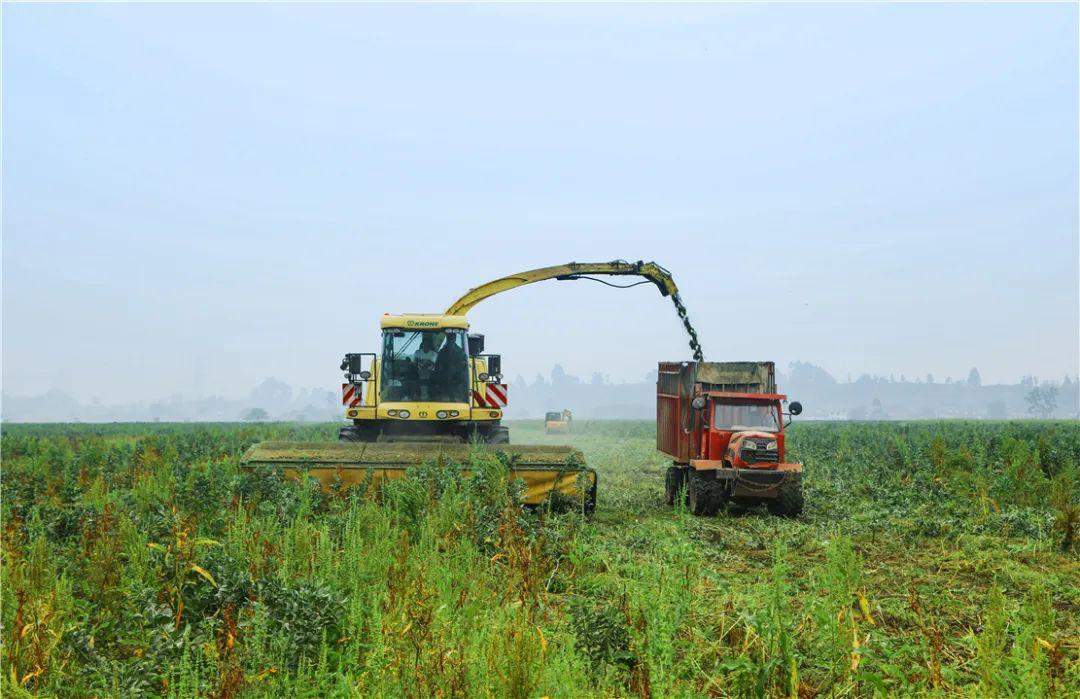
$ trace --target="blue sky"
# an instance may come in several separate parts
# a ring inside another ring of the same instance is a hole
[[[514,271],[572,260],[653,259],[672,269],[710,359],[807,360],[844,377],[865,372],[959,377],[978,366],[986,383],[1076,373],[1080,352],[1076,5],[829,5],[437,6],[127,5],[3,6],[3,389],[19,395],[59,388],[107,402],[182,393],[240,395],[265,376],[334,390],[342,353],[376,348],[378,316],[385,312],[438,311],[471,286]],[[556,360],[572,373],[638,380],[660,360],[685,357],[685,341],[669,302],[647,286],[619,292],[593,283],[551,283],[491,298],[469,315],[511,375],[547,372]]]

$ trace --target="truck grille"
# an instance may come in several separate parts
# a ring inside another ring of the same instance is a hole
[[[753,441],[757,449],[742,449],[741,458],[747,463],[751,464],[756,463],[779,463],[779,457],[778,450],[774,449],[766,449],[767,441]]]

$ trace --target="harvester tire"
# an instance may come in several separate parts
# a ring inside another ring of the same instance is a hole
[[[338,438],[339,442],[375,442],[378,435],[367,429],[353,425],[341,427],[339,431]]]
[[[680,491],[684,486],[685,475],[683,469],[671,465],[667,470],[665,474],[665,501],[668,506],[674,506],[678,497]]]
[[[689,472],[687,492],[687,506],[692,514],[698,516],[714,516],[724,503],[723,483],[715,478],[711,478],[699,471],[692,469]]]
[[[769,511],[773,515],[792,518],[796,517],[802,513],[804,504],[801,475],[790,475],[780,486],[776,498],[768,500],[766,504]]]
[[[491,444],[510,444],[509,428],[505,426],[493,426],[488,432],[486,436],[486,443]]]

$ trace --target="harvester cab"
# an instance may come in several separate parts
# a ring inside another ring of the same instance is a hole
[[[484,353],[484,336],[468,333],[467,319],[462,315],[386,315],[381,319],[382,340],[380,353],[355,353],[346,355],[341,365],[345,378],[341,392],[346,416],[353,423],[339,430],[339,441],[356,442],[433,440],[455,442],[479,441],[494,444],[509,443],[508,431],[500,422],[507,399],[507,386],[501,382],[501,357]]]
[[[673,504],[684,490],[688,508],[696,515],[712,515],[730,502],[743,505],[764,503],[773,514],[797,516],[803,509],[802,464],[787,462],[784,429],[790,422],[790,417],[801,413],[801,404],[793,401],[785,413],[786,396],[776,392],[774,363],[770,362],[733,362],[719,363],[668,362],[660,364],[657,388],[657,448],[674,459],[665,477],[665,493],[668,504]]]

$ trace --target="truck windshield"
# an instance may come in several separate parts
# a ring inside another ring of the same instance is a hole
[[[469,396],[468,388],[469,378],[466,331],[462,329],[445,329],[416,331],[399,329],[385,329],[383,336],[382,368],[380,374],[380,399],[386,402],[414,402],[419,401],[468,402]]]
[[[779,431],[779,427],[776,406],[771,404],[755,403],[717,403],[714,408],[714,429],[735,431],[750,430],[759,430],[773,432]]]

